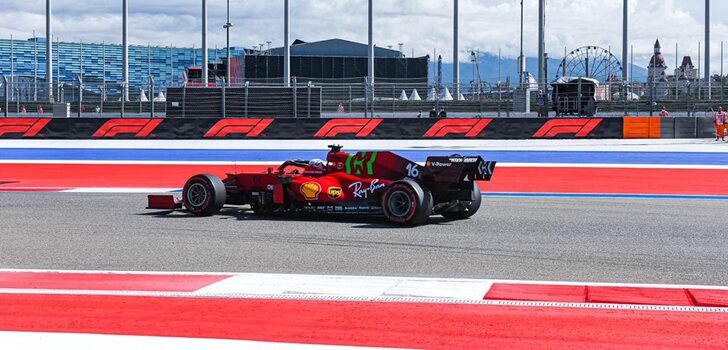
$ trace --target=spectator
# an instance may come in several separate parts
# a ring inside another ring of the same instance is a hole
[[[98,113],[96,114],[100,113],[100,108],[97,104],[97,106],[95,106],[95,113]]]
[[[446,118],[447,116],[447,112],[444,110],[442,110],[439,115],[439,118]]]
[[[725,129],[728,122],[728,115],[723,111],[723,107],[719,105],[718,110],[713,116],[716,132],[716,141],[721,140],[725,141]]]
[[[542,91],[540,89],[538,93],[537,103],[538,109],[537,108],[538,117],[544,117],[545,115],[545,97]]]
[[[661,117],[670,117],[670,113],[667,111],[665,106],[662,106],[659,115]]]
[[[23,114],[27,113],[27,110],[25,106],[23,104],[21,107],[20,113],[24,113]]]
[[[436,118],[437,116],[437,112],[434,106],[429,113],[429,117],[432,118]]]
[[[39,105],[38,106],[38,114],[42,114],[44,113],[44,109],[43,106]]]

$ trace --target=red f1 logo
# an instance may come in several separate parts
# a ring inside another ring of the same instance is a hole
[[[578,138],[584,138],[589,136],[597,126],[604,120],[596,117],[595,119],[552,119],[547,122],[534,134],[533,138],[553,138],[562,134],[572,134]]]
[[[163,121],[163,119],[150,119],[131,118],[127,119],[113,119],[109,120],[96,131],[92,136],[94,138],[112,138],[122,134],[135,134],[135,137],[140,138],[144,138],[149,136]]]
[[[355,137],[359,138],[363,138],[368,136],[380,125],[383,120],[381,119],[332,119],[322,126],[314,136],[320,138],[330,138],[335,137],[341,134],[355,134]]]
[[[474,138],[480,135],[487,127],[491,123],[492,119],[476,119],[472,118],[470,119],[443,119],[434,124],[424,135],[425,138],[443,138],[451,134],[463,135],[469,138]]]
[[[235,134],[243,134],[250,138],[259,137],[272,123],[274,119],[269,119],[253,118],[249,119],[224,119],[219,121],[205,133],[204,138],[225,138],[230,135]]]
[[[50,119],[28,118],[2,118],[0,121],[0,138],[6,134],[22,134],[23,137],[35,137],[39,132],[45,128],[50,121]]]

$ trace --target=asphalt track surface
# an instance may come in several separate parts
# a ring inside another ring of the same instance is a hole
[[[5,268],[32,269],[253,272],[346,275],[447,277],[602,282],[728,285],[728,270],[726,266],[728,201],[661,199],[551,198],[485,197],[481,211],[469,220],[450,222],[433,216],[427,226],[404,228],[391,225],[379,217],[288,215],[259,218],[243,208],[227,208],[217,217],[197,218],[182,212],[145,211],[146,197],[138,194],[10,193],[0,193],[0,265]]]

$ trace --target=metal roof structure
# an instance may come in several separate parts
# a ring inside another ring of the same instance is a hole
[[[314,42],[305,42],[297,39],[291,47],[291,55],[294,56],[347,57],[368,57],[368,47],[366,44],[335,38],[326,40]],[[375,57],[386,58],[399,58],[404,57],[400,51],[375,46]],[[274,56],[283,56],[283,47],[270,49],[270,54]]]

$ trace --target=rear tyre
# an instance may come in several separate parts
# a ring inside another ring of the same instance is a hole
[[[431,192],[417,183],[411,180],[403,180],[395,182],[390,186],[382,197],[382,207],[385,217],[389,220],[396,223],[415,226],[425,223],[432,211],[433,203],[433,198]]]
[[[452,220],[459,220],[466,219],[470,217],[476,213],[479,209],[481,204],[482,199],[482,195],[480,191],[479,186],[475,183],[473,183],[472,200],[468,205],[463,206],[459,206],[452,210],[444,212],[441,215],[447,219]]]
[[[217,177],[213,175],[203,174],[193,176],[188,180],[183,189],[183,203],[185,208],[191,213],[196,216],[210,216],[218,213],[225,203],[226,199],[226,191],[223,182]]]

